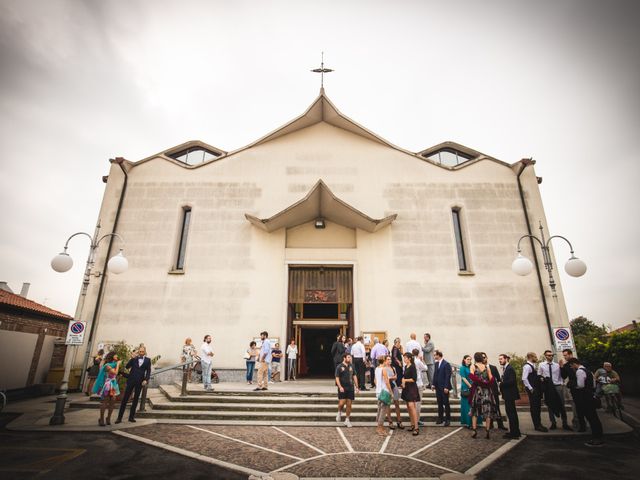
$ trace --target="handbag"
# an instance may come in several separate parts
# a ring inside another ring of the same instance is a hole
[[[462,397],[466,398],[470,396],[470,390],[464,390],[462,391],[461,392],[461,397]]]
[[[386,390],[382,390],[378,396],[378,400],[385,404],[387,406],[391,405],[392,398],[390,393]]]
[[[243,357],[245,360],[249,360],[251,356],[250,355],[248,351],[249,350],[245,350]]]

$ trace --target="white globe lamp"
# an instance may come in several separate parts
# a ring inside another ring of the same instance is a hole
[[[73,260],[66,252],[62,252],[57,255],[51,260],[51,266],[53,270],[59,273],[63,273],[69,271],[73,265]]]
[[[579,277],[585,274],[587,270],[587,267],[584,261],[576,257],[572,254],[571,258],[565,263],[565,270],[567,274],[573,277]]]
[[[516,274],[521,276],[525,276],[531,273],[533,269],[533,265],[531,261],[526,257],[519,253],[517,257],[512,264],[512,271]]]
[[[120,252],[109,260],[107,265],[108,271],[115,274],[119,274],[125,272],[128,268],[128,260],[123,256],[122,249]]]

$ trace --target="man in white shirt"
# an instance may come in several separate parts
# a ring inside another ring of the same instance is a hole
[[[527,362],[523,365],[522,374],[522,381],[529,397],[530,414],[536,431],[546,432],[549,430],[541,424],[541,418],[542,386],[535,365],[537,361],[537,355],[533,352],[528,352],[526,356]]]
[[[418,426],[424,426],[424,424],[421,420],[421,406],[423,395],[423,389],[424,385],[422,373],[427,372],[427,367],[420,357],[419,358],[420,349],[413,349],[411,353],[413,354],[414,358],[414,362],[416,370],[417,375],[416,386],[417,384],[420,400],[416,404],[416,414],[418,421]]]
[[[593,376],[581,363],[577,358],[572,358],[566,363],[575,371],[576,377],[576,393],[575,402],[578,409],[589,423],[593,436],[592,440],[585,443],[586,446],[593,447],[597,447],[603,445],[603,428],[595,407],[594,397],[594,380]]]
[[[540,363],[538,367],[538,374],[542,379],[545,391],[547,395],[551,395],[554,389],[557,394],[557,399],[563,426],[563,430],[572,431],[572,429],[568,424],[567,419],[567,415],[565,407],[565,392],[564,385],[561,373],[561,368],[559,364],[553,361],[553,354],[551,350],[546,350],[544,353],[545,361]],[[553,409],[548,407],[548,413],[551,424],[550,430],[557,430],[556,418]]]
[[[258,384],[254,391],[264,391],[268,390],[268,375],[269,365],[272,359],[271,350],[271,346],[269,341],[267,332],[263,331],[261,334],[262,345],[259,354],[259,358],[260,366],[258,370]]]
[[[414,349],[418,349],[419,353],[419,358],[421,359],[423,358],[423,354],[422,347],[418,341],[416,339],[416,334],[411,332],[410,336],[410,340],[406,342],[405,348],[405,352],[407,352],[412,353]]]
[[[364,359],[365,361],[366,351],[363,342],[363,336],[358,336],[355,343],[351,346],[351,355],[353,359],[353,366],[356,373],[357,378],[359,387],[363,391],[367,391],[365,384],[365,366]]]
[[[211,335],[206,335],[204,338],[204,342],[201,347],[200,351],[202,374],[203,382],[205,391],[212,391],[214,390],[211,385],[212,359],[214,354],[211,345],[212,340]]]
[[[287,347],[286,353],[288,361],[287,366],[287,376],[288,380],[296,380],[296,371],[297,351],[298,353],[297,346],[295,343],[295,339],[292,339],[290,344]]]

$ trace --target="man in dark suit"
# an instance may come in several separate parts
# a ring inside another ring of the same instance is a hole
[[[499,388],[499,384],[501,381],[501,377],[497,367],[488,363],[488,359],[487,355],[483,351],[483,355],[485,359],[485,363],[488,367],[490,369],[491,373],[495,380],[491,387],[496,403],[496,408],[498,416],[497,422],[499,430],[508,430],[504,425],[502,414],[501,414],[499,397],[500,395]]]
[[[451,365],[443,357],[441,350],[435,350],[434,354],[435,364],[433,383],[433,387],[436,391],[436,395],[438,408],[438,416],[436,424],[442,424],[444,421],[444,426],[450,426],[450,409],[449,394],[451,387],[451,376],[452,372]]]
[[[151,361],[146,355],[146,348],[141,345],[138,350],[137,355],[131,358],[124,369],[129,369],[129,373],[125,375],[127,378],[126,388],[121,403],[117,419],[115,423],[121,423],[127,404],[132,392],[134,392],[134,396],[131,407],[129,417],[129,422],[135,422],[135,413],[138,403],[142,387],[146,385],[149,380],[151,371]]]
[[[504,438],[513,439],[521,437],[519,426],[519,421],[515,403],[520,397],[517,384],[517,377],[514,369],[509,363],[510,357],[504,353],[499,356],[499,362],[503,369],[502,380],[500,384],[500,388],[505,405],[505,409],[509,424],[509,432],[504,435]]]

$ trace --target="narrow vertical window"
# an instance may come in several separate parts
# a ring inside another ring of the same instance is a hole
[[[180,233],[180,238],[177,258],[176,263],[176,270],[184,270],[184,265],[187,240],[190,221],[191,213],[191,207],[183,207],[183,214],[182,225]]]
[[[460,208],[453,208],[452,210],[453,222],[459,266],[459,271],[467,271],[467,260],[465,254],[462,231],[460,215]]]

